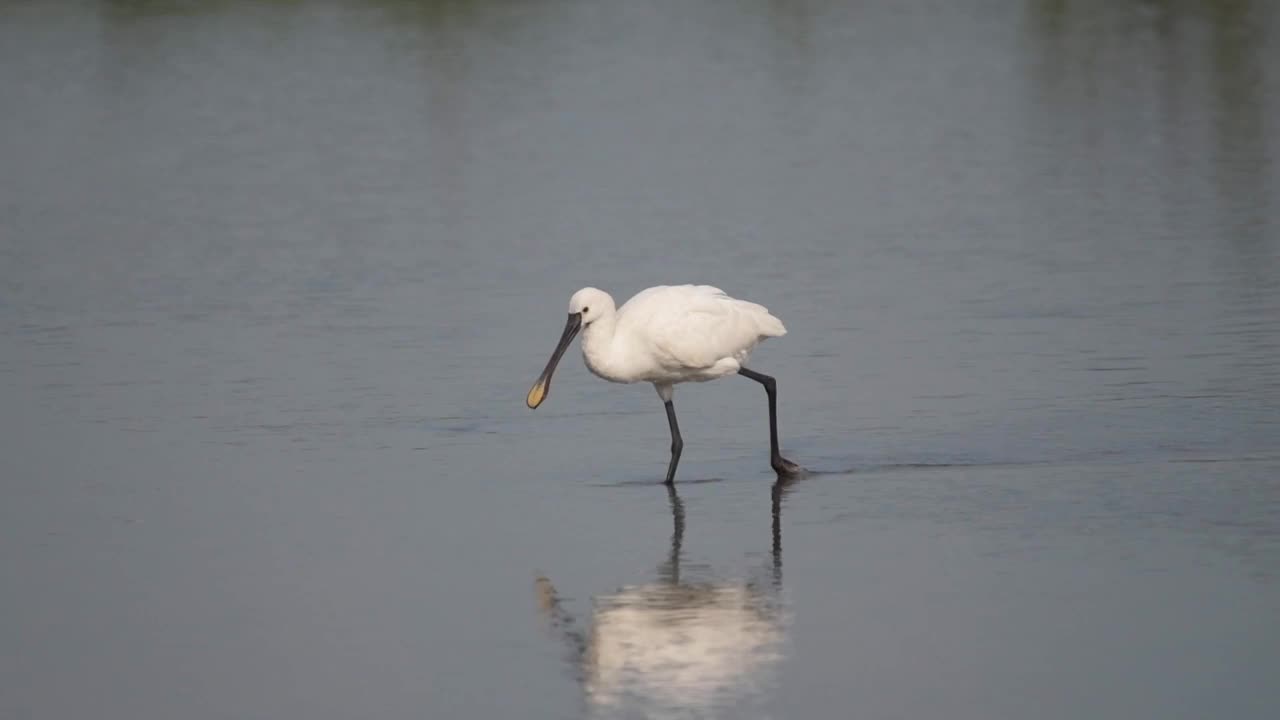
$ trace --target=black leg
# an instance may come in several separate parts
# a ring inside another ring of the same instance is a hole
[[[676,469],[683,447],[683,442],[679,430],[674,408],[672,401],[666,400],[665,406],[671,434],[672,438],[671,455],[669,466],[665,481],[668,486],[673,484]]]
[[[784,476],[794,475],[802,471],[801,467],[783,457],[780,453],[777,426],[776,397],[776,382],[773,377],[742,367],[737,373],[762,384],[767,392],[770,427],[770,437],[771,465],[778,474]]]

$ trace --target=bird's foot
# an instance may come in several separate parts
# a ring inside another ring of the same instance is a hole
[[[777,454],[771,460],[771,466],[780,477],[793,477],[806,473],[805,469],[801,466]]]

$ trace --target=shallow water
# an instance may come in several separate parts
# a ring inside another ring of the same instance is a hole
[[[1267,2],[938,2],[907,9],[903,3],[306,2],[0,4],[0,511],[0,717],[1123,717],[1271,717],[1280,700],[1280,187],[1276,179],[1280,14]],[[571,352],[538,412],[522,400],[556,341],[569,293],[589,283],[624,297],[651,284],[708,281],[771,308],[790,330],[759,348],[751,365],[778,378],[784,450],[816,473],[780,488],[768,468],[765,394],[740,377],[676,390],[685,448],[674,496],[659,485],[670,440],[652,388],[599,383]]]

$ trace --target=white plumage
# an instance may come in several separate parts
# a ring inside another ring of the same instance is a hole
[[[569,311],[588,309],[583,314],[583,357],[590,371],[605,380],[624,383],[647,381],[660,386],[689,381],[705,381],[737,372],[760,341],[787,333],[781,321],[761,305],[730,297],[718,288],[705,285],[657,286],[638,293],[615,312],[611,296],[600,290],[586,287],[573,295]]]
[[[639,292],[618,309],[609,293],[587,286],[571,296],[567,323],[551,359],[527,395],[527,406],[537,408],[545,399],[555,367],[574,336],[581,330],[584,361],[593,374],[616,383],[651,382],[664,402],[673,441],[666,482],[671,484],[683,445],[672,402],[674,384],[685,382],[701,382],[737,373],[764,385],[769,401],[771,466],[781,475],[794,474],[802,469],[780,455],[777,438],[775,379],[744,367],[750,353],[762,340],[787,334],[782,322],[761,305],[731,297],[718,288],[705,285],[657,286]]]

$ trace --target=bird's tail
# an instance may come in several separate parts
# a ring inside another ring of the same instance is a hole
[[[787,331],[781,320],[769,313],[767,308],[757,304],[744,301],[739,301],[745,310],[753,315],[760,337],[780,337],[785,335]]]

